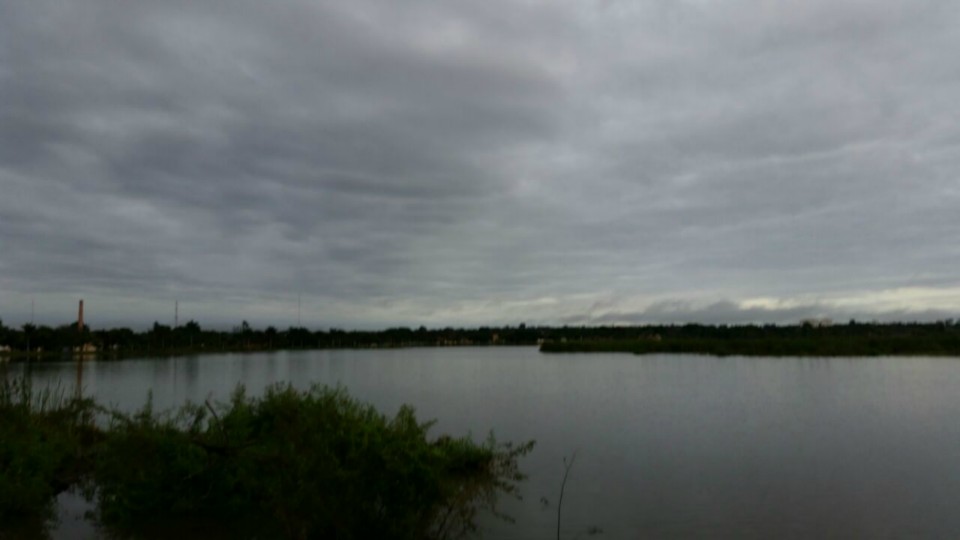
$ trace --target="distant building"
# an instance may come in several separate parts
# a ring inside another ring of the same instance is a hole
[[[90,343],[87,343],[79,347],[74,347],[73,351],[75,355],[76,354],[88,355],[89,354],[95,354],[97,351],[97,347]]]
[[[833,321],[829,318],[810,318],[802,321],[800,326],[808,326],[817,328],[824,327],[828,327],[833,326]]]

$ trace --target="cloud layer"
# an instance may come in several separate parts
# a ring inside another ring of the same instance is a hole
[[[960,221],[960,75],[953,57],[960,46],[960,5],[947,1],[669,2],[546,2],[522,0],[463,3],[283,0],[272,2],[202,0],[158,2],[12,0],[0,6],[0,318],[22,323],[36,298],[40,319],[69,321],[77,298],[86,297],[95,322],[138,324],[171,318],[175,298],[186,315],[225,325],[243,318],[260,325],[296,323],[298,294],[305,324],[355,326],[597,322],[686,318],[727,320],[719,311],[774,322],[817,313],[926,317],[959,311]],[[796,310],[750,308],[757,298]]]

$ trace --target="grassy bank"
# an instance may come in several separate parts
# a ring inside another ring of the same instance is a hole
[[[53,391],[36,392],[21,380],[4,381],[0,393],[0,538],[42,538],[54,512],[56,495],[67,490],[81,490],[96,503],[96,522],[115,538],[166,538],[173,535],[189,538],[454,538],[472,530],[477,509],[493,505],[498,494],[513,494],[522,477],[517,467],[518,459],[532,449],[532,443],[515,446],[427,435],[431,424],[418,421],[412,409],[405,407],[391,418],[348,396],[343,390],[318,386],[300,392],[288,386],[271,386],[262,397],[248,397],[240,387],[226,403],[188,404],[175,411],[155,412],[149,403],[133,415],[107,409],[93,401]]]

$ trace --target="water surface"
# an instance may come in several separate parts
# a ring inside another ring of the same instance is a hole
[[[482,523],[486,538],[542,538],[555,536],[557,496],[564,469],[563,458],[577,452],[564,497],[562,534],[567,539],[599,526],[603,538],[673,537],[810,538],[957,537],[960,529],[960,358],[719,358],[689,355],[541,354],[534,348],[442,348],[424,349],[284,352],[265,354],[235,354],[86,363],[81,377],[85,393],[128,410],[142,406],[150,390],[157,407],[173,407],[187,400],[224,399],[241,382],[254,395],[273,382],[288,382],[303,389],[314,383],[345,386],[351,394],[392,415],[402,403],[414,404],[420,417],[438,419],[433,433],[468,434],[483,438],[491,428],[499,440],[537,440],[536,450],[520,463],[530,477],[522,487],[524,501],[504,500],[501,508],[517,520],[512,525],[487,516]],[[10,365],[7,372],[28,371],[35,382],[74,386],[77,375],[76,364]],[[94,535],[92,529],[68,517],[56,535],[63,539]]]

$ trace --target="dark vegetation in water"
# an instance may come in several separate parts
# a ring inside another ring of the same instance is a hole
[[[79,353],[107,358],[118,357],[187,354],[230,351],[263,351],[287,349],[374,348],[428,346],[509,345],[541,345],[544,352],[620,351],[641,353],[676,352],[715,354],[790,355],[844,355],[913,354],[951,355],[960,354],[960,324],[948,320],[932,323],[864,323],[851,321],[847,324],[824,326],[813,324],[787,325],[720,325],[570,326],[554,327],[525,325],[497,327],[429,329],[393,328],[378,331],[312,330],[293,327],[281,331],[273,327],[257,329],[244,322],[229,331],[206,330],[193,320],[175,328],[155,323],[152,328],[140,332],[125,328],[92,330],[87,326],[81,332],[73,324],[56,327],[25,325],[19,329],[7,327],[0,322],[0,359],[55,359]]]
[[[429,423],[419,422],[408,406],[390,418],[349,397],[343,390],[316,386],[305,392],[274,385],[261,397],[249,397],[239,387],[227,403],[188,404],[174,412],[156,413],[149,403],[133,415],[109,410],[89,400],[51,391],[36,393],[22,380],[4,381],[0,394],[0,538],[43,538],[54,514],[56,494],[77,489],[96,502],[96,522],[115,538],[168,538],[174,535],[189,538],[456,538],[474,529],[476,511],[494,506],[498,494],[516,495],[521,479],[517,460],[531,450],[534,443],[497,445],[492,438],[481,444],[466,438],[428,437]]]
[[[852,322],[842,325],[818,326],[811,324],[792,326],[710,326],[696,325],[647,327],[641,332],[617,329],[604,333],[594,333],[578,339],[564,339],[543,342],[540,350],[544,352],[625,352],[638,354],[661,353],[693,353],[723,356],[730,355],[765,356],[850,356],[919,355],[960,356],[960,326],[952,321],[924,324],[865,324]]]
[[[42,530],[55,513],[54,497],[61,492],[81,484],[92,463],[90,453],[101,434],[91,427],[96,408],[92,401],[80,398],[67,399],[58,389],[35,390],[21,379],[0,382],[0,538],[32,538],[30,531]]]

